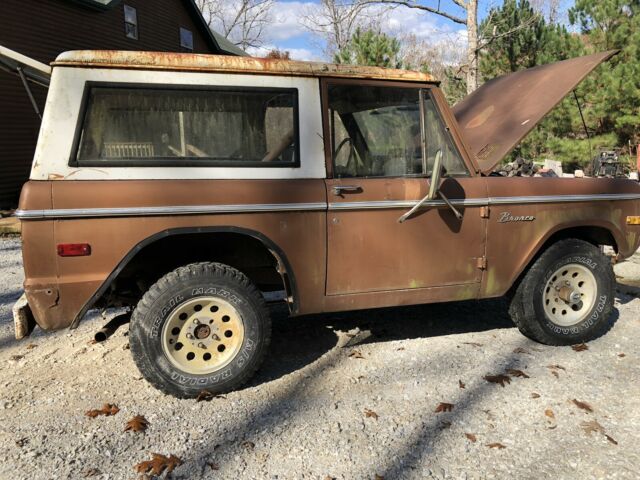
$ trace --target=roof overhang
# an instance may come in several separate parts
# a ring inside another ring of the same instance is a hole
[[[19,53],[0,45],[0,69],[9,73],[20,76],[21,72],[27,80],[42,86],[48,87],[52,71],[51,67]]]

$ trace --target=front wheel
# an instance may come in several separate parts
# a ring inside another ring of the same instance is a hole
[[[615,278],[610,260],[594,245],[578,239],[566,239],[553,244],[536,260],[520,282],[510,300],[509,313],[515,324],[524,335],[543,344],[552,345],[569,345],[590,341],[604,334],[612,327],[614,320],[612,313],[614,300]]]
[[[143,376],[159,390],[180,398],[196,397],[203,389],[215,394],[237,389],[251,377],[262,361],[270,340],[270,318],[262,295],[243,273],[228,266],[215,263],[195,263],[177,269],[167,274],[149,289],[138,304],[132,316],[130,328],[130,346],[134,360]]]

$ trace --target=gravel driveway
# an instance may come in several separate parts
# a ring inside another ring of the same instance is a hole
[[[75,330],[46,334],[38,331],[20,343],[13,338],[11,306],[21,293],[22,274],[19,239],[1,239],[0,244],[0,386],[0,479],[98,478],[138,478],[133,466],[157,453],[177,456],[184,462],[173,471],[172,478],[341,479],[451,478],[456,479],[622,478],[635,479],[640,475],[640,302],[636,288],[619,286],[616,305],[617,322],[610,334],[589,344],[587,350],[575,351],[569,347],[546,347],[527,340],[511,325],[500,300],[400,308],[289,319],[281,307],[274,307],[274,332],[271,352],[256,378],[243,390],[210,401],[178,400],[159,393],[142,380],[130,357],[126,326],[104,344],[88,344],[105,321],[95,312]],[[640,280],[640,257],[615,267],[626,283]],[[124,431],[128,420],[142,414],[149,423],[146,433]],[[100,408],[107,402],[119,406],[117,415],[88,418],[85,411]],[[507,375],[503,386],[483,379],[488,375]]]

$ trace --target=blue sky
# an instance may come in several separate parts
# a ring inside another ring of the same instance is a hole
[[[265,51],[273,47],[290,51],[292,58],[300,60],[318,60],[323,58],[323,51],[320,39],[308,32],[300,22],[306,11],[319,1],[316,0],[277,0],[272,12],[273,20],[266,33]],[[465,42],[465,29],[463,25],[456,24],[442,17],[417,10],[403,7],[399,7],[386,13],[381,21],[383,30],[394,35],[412,33],[422,40],[432,41],[436,44],[443,41],[449,44],[453,42]],[[441,0],[441,5],[444,10],[454,15],[464,17],[465,12],[454,4],[451,0]],[[481,1],[480,18],[484,17],[490,3]],[[438,0],[425,0],[424,5],[437,6]]]

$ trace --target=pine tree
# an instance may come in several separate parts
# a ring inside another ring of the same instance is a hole
[[[346,46],[341,49],[335,54],[334,61],[338,63],[368,66],[376,66],[390,68],[401,68],[401,62],[399,58],[400,50],[400,42],[395,38],[373,29],[363,30],[357,28]]]

